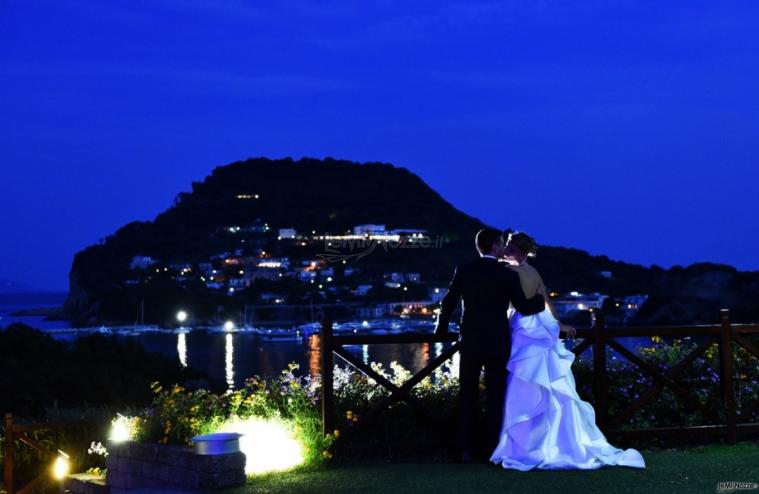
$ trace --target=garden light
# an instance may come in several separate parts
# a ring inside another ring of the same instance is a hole
[[[131,419],[120,414],[117,414],[117,417],[112,421],[111,426],[110,440],[116,443],[128,441],[132,439],[133,432],[132,429],[132,421]]]
[[[58,455],[53,465],[52,473],[55,480],[61,481],[67,476],[70,470],[70,465],[69,456],[62,451],[58,450]]]
[[[235,432],[241,434],[240,443],[240,449],[246,456],[246,463],[245,470],[246,474],[258,474],[267,472],[288,470],[299,465],[304,461],[303,448],[286,422],[278,420],[253,417],[245,419],[234,417],[225,423],[217,432]]]

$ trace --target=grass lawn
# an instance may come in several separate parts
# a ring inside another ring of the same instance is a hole
[[[439,463],[364,463],[336,465],[312,471],[303,470],[251,478],[246,487],[235,490],[233,494],[278,493],[296,494],[301,493],[420,493],[427,492],[438,494],[471,492],[476,493],[510,493],[547,494],[556,492],[609,493],[715,493],[718,481],[738,481],[759,483],[759,442],[743,442],[734,446],[718,445],[680,450],[642,451],[648,467],[644,470],[615,467],[591,471],[547,471],[517,472],[486,464],[467,465]],[[759,490],[734,491],[759,494]]]

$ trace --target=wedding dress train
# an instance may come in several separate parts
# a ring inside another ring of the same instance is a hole
[[[512,349],[508,364],[509,374],[503,424],[499,443],[490,460],[506,468],[524,471],[535,469],[595,469],[610,465],[645,468],[645,461],[636,449],[623,450],[610,445],[595,423],[595,413],[593,407],[578,396],[571,366],[575,357],[559,338],[559,324],[549,310],[528,317],[512,310],[510,318],[512,333]]]

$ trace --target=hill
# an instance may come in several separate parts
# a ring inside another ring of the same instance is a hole
[[[173,205],[150,222],[131,222],[98,243],[76,254],[72,265],[66,311],[79,324],[135,321],[141,305],[148,320],[161,323],[171,320],[178,307],[189,307],[200,320],[223,314],[238,314],[245,304],[259,304],[268,297],[291,306],[318,303],[360,303],[372,300],[425,300],[431,287],[445,287],[455,264],[474,257],[473,235],[484,223],[456,209],[409,170],[382,163],[358,163],[329,159],[274,160],[255,158],[215,168],[209,176],[178,195]],[[759,293],[759,274],[738,272],[727,266],[705,264],[667,270],[616,261],[575,249],[543,246],[534,262],[553,291],[603,292],[614,297],[642,293],[651,295],[637,322],[713,322],[718,307],[729,306],[743,319],[757,318],[753,302]],[[401,242],[363,242],[353,230],[362,224],[401,237]],[[413,273],[416,281],[396,284],[405,291],[393,290],[392,273]],[[289,269],[267,269],[281,262],[290,263]],[[372,286],[368,294],[356,295],[361,286]],[[280,229],[289,229],[282,239]],[[311,275],[308,263],[316,267]]]

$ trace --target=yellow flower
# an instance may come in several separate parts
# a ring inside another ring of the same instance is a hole
[[[351,420],[353,417],[353,412],[351,411],[347,411],[346,416],[348,420]]]
[[[336,439],[340,437],[340,431],[337,429],[335,429],[333,433],[333,434]]]

